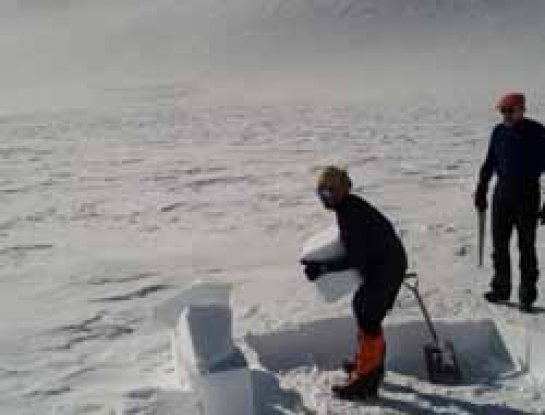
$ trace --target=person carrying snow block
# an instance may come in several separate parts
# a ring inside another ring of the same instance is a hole
[[[383,320],[388,312],[393,306],[407,269],[407,259],[405,250],[391,223],[375,208],[361,198],[351,193],[352,184],[347,171],[331,166],[324,169],[319,175],[317,181],[317,194],[324,207],[335,212],[340,233],[340,238],[346,252],[345,256],[337,260],[328,262],[302,261],[308,280],[314,281],[325,274],[350,268],[356,268],[362,277],[362,284],[355,294],[353,301],[353,309],[359,330],[357,354],[353,362],[347,362],[344,367],[350,375],[347,385],[333,386],[333,393],[341,399],[360,400],[376,396],[384,375],[384,364],[386,348],[382,325]]]
[[[485,299],[493,304],[509,301],[511,293],[511,278],[510,241],[513,228],[517,229],[520,254],[520,265],[521,279],[519,291],[520,311],[531,312],[537,298],[538,262],[535,244],[538,219],[545,224],[545,209],[540,207],[540,177],[545,169],[545,128],[539,123],[525,117],[525,96],[519,93],[511,93],[501,98],[497,106],[503,118],[503,122],[497,125],[493,130],[486,158],[481,168],[474,198],[474,203],[478,212],[484,213],[488,208],[487,199],[488,185],[494,173],[497,177],[492,206],[492,227],[494,275],[491,282],[491,290],[484,295]]]

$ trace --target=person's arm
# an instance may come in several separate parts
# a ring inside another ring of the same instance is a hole
[[[324,266],[327,271],[325,272],[336,272],[343,271],[347,269],[352,268],[352,266],[348,256],[346,255],[334,260],[330,260],[323,263]]]
[[[324,261],[314,261],[302,260],[301,263],[304,267],[304,271],[309,281],[314,281],[323,275],[332,272],[338,272],[343,271],[349,269],[353,267],[347,255],[343,255],[343,256],[337,259]]]
[[[539,124],[539,130],[538,134],[539,140],[540,145],[539,146],[540,159],[541,163],[541,174],[545,173],[545,127]],[[545,201],[539,213],[539,220],[541,225],[545,225]]]
[[[539,142],[540,143],[539,148],[540,157],[541,165],[541,173],[545,173],[545,128],[543,125],[539,124],[538,128],[538,132]]]
[[[491,179],[496,168],[495,145],[495,130],[491,137],[486,157],[479,173],[479,177],[474,197],[474,203],[477,210],[481,212],[485,211],[488,207],[487,200],[488,187]]]
[[[496,167],[495,148],[495,133],[493,133],[491,138],[485,160],[480,170],[479,177],[479,184],[487,187],[492,177]]]

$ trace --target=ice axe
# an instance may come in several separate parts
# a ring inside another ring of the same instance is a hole
[[[484,248],[485,241],[486,221],[486,211],[479,211],[478,214],[478,266],[483,268]]]
[[[403,285],[413,293],[418,303],[424,317],[426,324],[431,336],[432,341],[424,345],[424,356],[429,379],[431,383],[446,385],[455,385],[461,383],[462,375],[458,360],[455,353],[454,346],[450,340],[441,340],[427,310],[419,290],[419,283],[417,273],[408,273]],[[414,280],[410,283],[408,280]]]

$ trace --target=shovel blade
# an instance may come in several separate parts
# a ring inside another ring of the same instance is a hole
[[[428,344],[424,346],[424,355],[429,379],[431,383],[443,385],[456,385],[461,382],[462,376],[459,364],[452,343],[447,341],[439,345],[435,344]]]

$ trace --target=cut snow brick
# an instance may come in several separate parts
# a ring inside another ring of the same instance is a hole
[[[328,273],[320,277],[315,283],[315,287],[320,297],[327,302],[334,302],[354,292],[362,282],[361,275],[354,269],[349,269],[344,271]],[[337,259],[345,255],[345,250],[341,243],[337,228],[331,227],[315,235],[308,240],[303,249],[301,260],[312,261],[328,261]]]
[[[310,237],[304,245],[301,256],[301,260],[314,261],[324,261],[337,259],[345,254],[345,250],[340,241],[338,229],[335,225],[335,227],[330,227]]]
[[[331,303],[339,300],[348,295],[354,293],[361,284],[362,280],[358,272],[354,268],[342,271],[329,273],[321,276],[319,279],[315,281],[315,286],[320,297],[326,302]]]
[[[206,415],[250,415],[254,414],[254,398],[251,371],[248,369],[246,359],[240,350],[236,349],[233,353],[222,361],[215,364],[206,375],[195,378],[195,388],[200,396],[204,409]]]
[[[183,386],[188,380],[191,387],[197,394],[206,415],[254,415],[254,405],[252,376],[243,353],[235,347],[232,335],[232,313],[229,307],[229,294],[230,286],[225,284],[197,284],[156,309],[156,317],[165,324],[173,327],[171,342],[177,378]],[[176,318],[173,324],[175,314]]]
[[[198,384],[197,389],[206,415],[254,415],[254,404],[251,371],[247,368],[212,373],[201,377],[197,380]]]
[[[172,298],[162,303],[154,309],[155,320],[168,328],[175,328],[178,322],[181,313],[183,309],[192,306],[220,306],[229,307],[231,285],[224,283],[216,283],[195,282],[191,286]]]
[[[188,374],[203,374],[208,372],[213,365],[232,355],[235,349],[232,337],[232,314],[229,308],[221,306],[191,306],[183,309],[174,333],[173,343],[176,366],[179,374],[183,376],[184,372]]]

